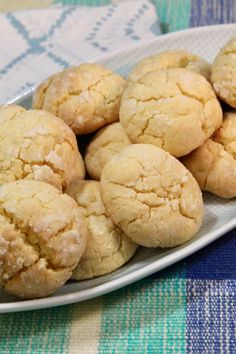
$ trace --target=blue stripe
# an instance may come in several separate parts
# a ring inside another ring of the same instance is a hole
[[[236,19],[236,8],[234,0],[192,0],[191,5],[191,10],[190,25],[191,27],[227,23],[234,23]]]
[[[58,64],[64,68],[69,66],[69,63],[68,62],[57,55],[51,52],[47,52],[47,56],[50,58],[54,60],[54,62]]]
[[[6,13],[6,17],[10,22],[12,25],[22,37],[24,39],[28,42],[29,46],[31,44],[30,41],[29,33],[28,32],[21,22],[15,17],[13,13]]]
[[[54,33],[56,29],[60,28],[61,26],[65,21],[67,17],[75,11],[76,7],[72,6],[71,7],[63,9],[63,10],[60,16],[51,27],[47,33],[40,37],[36,38],[37,41],[44,41],[51,37]]]
[[[16,18],[17,14],[10,13],[6,13],[6,17],[10,22],[12,25],[18,32],[22,37],[22,38],[26,40],[29,46],[34,46],[39,44],[39,42],[45,41],[53,35],[56,29],[60,28],[68,16],[69,15],[74,12],[76,8],[72,5],[71,7],[63,9],[59,17],[55,22],[50,28],[47,33],[39,37],[37,37],[31,38],[28,31],[17,17]]]
[[[11,24],[28,44],[29,48],[14,59],[4,67],[0,69],[0,75],[4,75],[10,70],[17,64],[26,58],[29,54],[37,54],[41,53],[46,52],[47,56],[53,60],[57,64],[61,65],[64,68],[70,64],[62,58],[55,54],[50,51],[49,52],[40,44],[50,38],[54,34],[55,30],[59,28],[64,22],[68,15],[70,15],[76,8],[72,6],[63,10],[59,17],[51,27],[48,32],[40,37],[31,38],[28,31],[17,17],[16,18],[17,14],[9,13],[6,14],[6,17]]]
[[[212,244],[198,252],[194,255],[190,257],[186,260],[186,277],[192,279],[236,279],[236,236],[236,230],[233,230]]]
[[[236,280],[224,280],[218,281],[210,280],[187,280],[187,325],[186,329],[187,343],[187,353],[196,354],[236,354]]]
[[[106,47],[105,47],[99,43],[96,39],[97,34],[110,17],[112,17],[116,7],[115,5],[112,5],[108,7],[106,13],[104,11],[104,13],[100,18],[96,18],[96,22],[94,22],[93,26],[89,32],[87,37],[86,40],[91,43],[92,46],[99,49],[103,52],[105,52],[109,49]]]
[[[2,68],[0,70],[0,79],[2,74],[3,75],[5,74],[17,64],[23,60],[30,54],[36,54],[41,53],[45,51],[43,48],[38,47],[37,51],[36,52],[35,48],[30,48],[26,50],[26,51],[15,58],[10,62]]]

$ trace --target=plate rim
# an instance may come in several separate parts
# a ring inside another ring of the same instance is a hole
[[[20,312],[25,311],[61,306],[80,302],[94,298],[119,289],[133,283],[172,265],[189,256],[213,242],[231,230],[236,226],[236,216],[228,222],[217,229],[212,231],[207,234],[207,238],[202,237],[189,244],[183,244],[176,249],[175,253],[171,253],[141,268],[123,276],[107,282],[103,284],[98,285],[91,289],[79,290],[70,294],[60,295],[37,299],[20,301],[5,303],[0,303],[0,313]]]
[[[88,289],[79,290],[69,294],[59,295],[38,299],[17,301],[4,303],[0,303],[0,313],[7,313],[29,311],[39,309],[43,309],[71,304],[91,299],[119,289],[123,287],[131,284],[165,268],[187,257],[208,245],[228,232],[236,226],[236,216],[229,221],[215,230],[208,232],[206,239],[203,235],[200,239],[193,240],[190,244],[186,243],[178,247],[174,253],[167,254],[162,258],[156,260],[133,272]],[[161,42],[166,39],[203,31],[214,31],[220,28],[236,28],[236,24],[231,23],[228,24],[205,26],[190,28],[161,35],[155,39],[144,43],[139,44],[131,49],[127,49],[111,53],[105,56],[101,59],[90,61],[100,63],[109,60],[123,53],[128,53],[156,42]],[[13,99],[8,101],[7,104],[15,104],[20,100],[30,97],[35,89],[35,87],[33,87],[19,95]]]

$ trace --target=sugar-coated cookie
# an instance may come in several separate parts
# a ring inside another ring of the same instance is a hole
[[[182,50],[172,50],[170,51],[162,52],[146,58],[144,59],[136,65],[131,73],[128,78],[129,81],[136,81],[140,79],[143,75],[149,72],[159,70],[171,68],[184,68],[197,73],[203,76],[209,81],[210,76],[210,65],[206,61],[199,57],[186,51]]]
[[[155,146],[147,144],[134,144],[127,147],[120,153],[114,156],[105,166],[102,173],[101,182],[101,195],[107,211],[115,224],[121,228],[126,235],[136,243],[146,247],[171,247],[179,245],[192,238],[198,230],[201,224],[203,215],[203,205],[202,194],[196,181],[186,168],[176,159],[168,153],[161,149]]]
[[[48,184],[40,182],[21,180],[0,186],[0,286],[4,288],[8,293],[15,295],[21,298],[35,298],[47,296],[55,292],[71,277],[72,271],[76,266],[84,250],[87,236],[87,228],[85,220],[75,201],[66,194],[62,194],[55,188]]]
[[[123,265],[125,263],[133,256],[138,246],[129,239],[112,221],[106,214],[106,211],[100,195],[100,183],[96,181],[78,181],[77,183],[73,184],[67,192],[75,199],[80,207],[81,207],[87,223],[88,231],[88,235],[85,252],[83,254],[80,261],[75,269],[74,269],[72,278],[77,280],[86,279],[112,272]]]
[[[233,37],[220,51],[216,57],[213,63],[212,68],[211,81],[216,92],[218,97],[236,109],[236,48],[236,37]]]
[[[121,151],[125,147],[131,144],[129,139],[123,128],[119,122],[116,122],[105,127],[98,131],[95,135],[91,140],[87,147],[85,157],[85,164],[87,171],[92,178],[96,180],[100,180],[102,170],[105,165],[113,156]]]
[[[219,103],[211,86],[203,76],[187,70],[178,68],[152,72],[145,75],[138,81],[130,85],[126,88],[122,97],[120,112],[120,121],[130,139],[134,143],[149,143],[162,148],[174,156],[178,157],[186,155],[198,147],[211,136],[216,129],[218,129],[222,121],[222,111]]]
[[[36,89],[33,99],[33,107],[39,109],[44,109],[56,115],[64,120],[72,129],[77,134],[84,134],[92,132],[103,126],[118,120],[119,112],[119,108],[121,95],[127,82],[120,76],[103,67],[96,64],[82,64],[77,67],[72,67],[50,77]]]
[[[183,158],[182,162],[190,171],[196,179],[201,189],[212,193],[223,198],[231,198],[236,197],[236,113],[225,113],[223,123],[219,130],[215,133],[213,137],[200,147],[187,156]]]
[[[48,112],[39,110],[32,110],[26,111],[23,107],[13,105],[7,106],[0,106],[0,184],[22,179],[29,179],[41,181],[49,183],[60,189],[64,189],[74,180],[83,179],[85,174],[85,170],[83,161],[78,149],[75,136],[71,129],[60,119]]]

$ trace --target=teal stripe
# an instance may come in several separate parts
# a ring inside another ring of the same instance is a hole
[[[153,0],[154,5],[155,4],[159,18],[162,25],[163,32],[170,32],[188,28],[190,23],[191,9],[191,0],[175,0],[173,5],[173,1],[169,0],[170,1],[164,0]],[[57,3],[78,5],[101,6],[110,4],[113,0],[53,0]]]
[[[37,311],[27,312],[21,313],[1,314],[0,319],[0,353],[16,354],[17,353],[43,354],[47,353],[54,354],[64,354],[68,352],[70,327],[72,315],[73,306],[64,306],[60,308],[48,309]]]
[[[183,270],[179,268],[173,272],[168,271],[157,274],[116,292],[103,297],[103,307],[99,348],[99,354],[153,354],[151,353],[160,354],[165,353],[176,354],[185,353],[185,341],[186,319],[187,308],[186,299],[186,283]]]
[[[163,28],[163,32],[170,32],[179,30],[184,29],[189,27],[191,12],[191,0],[177,0],[173,1],[169,0],[170,1],[162,0],[153,0],[156,7],[159,18]]]
[[[55,3],[60,3],[64,5],[79,5],[94,6],[98,6],[109,5],[111,2],[111,0],[60,0],[56,0]]]

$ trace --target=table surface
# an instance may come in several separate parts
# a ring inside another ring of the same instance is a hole
[[[115,292],[84,303],[37,311],[0,315],[0,353],[80,353],[84,354],[95,353],[161,353],[170,353],[219,354],[236,353],[236,244],[235,231],[232,231],[213,244],[182,262],[168,269]],[[154,0],[161,23],[163,31],[168,32],[196,26],[235,22],[236,17],[236,1],[230,0]],[[10,11],[21,8],[46,6],[53,3],[49,0],[37,0],[33,1],[25,0],[0,0],[0,11]],[[110,0],[65,0],[59,2],[65,4],[102,5],[110,4]]]

